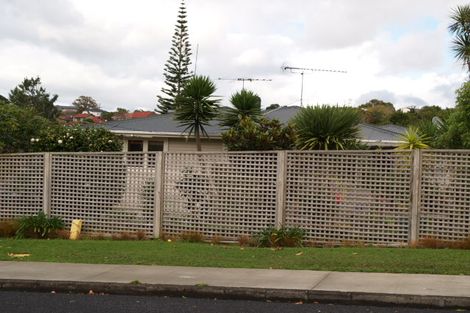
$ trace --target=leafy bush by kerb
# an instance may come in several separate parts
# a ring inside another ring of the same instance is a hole
[[[302,241],[305,235],[305,231],[301,229],[296,227],[290,228],[282,227],[278,229],[273,227],[270,227],[263,230],[258,234],[255,237],[259,246],[264,247],[296,247],[302,245]]]
[[[64,223],[62,219],[58,217],[48,217],[42,212],[40,212],[36,215],[21,218],[19,221],[19,227],[16,233],[17,238],[31,237],[42,238],[47,238],[51,232],[63,229],[64,227]]]

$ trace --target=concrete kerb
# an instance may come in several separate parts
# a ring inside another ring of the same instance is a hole
[[[0,290],[13,290],[47,292],[88,293],[91,289],[94,294],[143,295],[166,296],[229,299],[234,299],[270,301],[302,301],[306,303],[321,302],[378,305],[384,306],[391,305],[421,307],[460,308],[470,309],[470,298],[466,297],[433,296],[425,295],[421,296],[415,295],[353,292],[305,290],[233,287],[225,287],[202,285],[177,285],[134,283],[77,282],[67,281],[26,280],[0,279]]]

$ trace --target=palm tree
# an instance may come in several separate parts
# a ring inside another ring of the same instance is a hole
[[[296,144],[298,149],[305,150],[328,150],[332,149],[339,150],[343,150],[357,146],[359,131],[360,116],[357,110],[353,108],[348,107],[328,106],[325,105],[321,106],[302,108],[293,119],[294,127],[297,133],[297,139]]]
[[[234,108],[227,108],[221,117],[221,126],[234,127],[239,125],[241,120],[248,117],[255,122],[257,122],[261,115],[261,100],[259,96],[254,92],[243,89],[242,90],[232,95],[230,101]]]
[[[215,84],[206,76],[194,76],[189,80],[176,100],[176,106],[175,119],[179,121],[181,126],[185,126],[184,132],[188,131],[190,136],[194,133],[197,147],[197,151],[201,151],[201,133],[208,137],[205,127],[208,123],[218,115],[219,99],[215,99],[213,95],[216,89]]]
[[[450,32],[454,34],[455,37],[452,43],[452,49],[454,52],[456,59],[462,62],[470,73],[470,5],[462,5],[453,10],[451,16],[452,23],[448,27]]]
[[[425,143],[429,138],[425,135],[423,135],[417,127],[409,127],[404,134],[400,136],[400,138],[403,143],[398,146],[397,149],[407,150],[420,149],[426,149],[430,146]]]

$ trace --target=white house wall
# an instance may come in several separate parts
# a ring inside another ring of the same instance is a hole
[[[182,138],[162,138],[156,137],[150,138],[128,137],[123,139],[123,151],[126,152],[128,151],[128,140],[143,140],[143,152],[148,152],[148,141],[164,141],[164,152],[174,152],[197,151],[195,141],[196,140],[192,139],[187,140]],[[223,151],[227,149],[225,149],[221,139],[202,139],[202,151]]]

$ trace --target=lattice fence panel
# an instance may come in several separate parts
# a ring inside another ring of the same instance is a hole
[[[288,152],[286,191],[286,207],[285,220],[287,226],[297,226],[306,230],[308,239],[317,242],[343,242],[350,241],[390,245],[407,243],[409,233],[411,201],[412,158],[410,152],[380,151],[319,151],[317,152]]]
[[[277,153],[271,153],[165,153],[165,160],[164,203],[162,225],[163,233],[171,235],[180,235],[185,232],[194,231],[199,232],[208,237],[219,237],[226,240],[237,240],[240,235],[250,235],[266,227],[274,225],[276,214],[276,197]]]
[[[470,151],[443,151],[436,150],[432,151],[422,151],[422,162],[421,191],[419,221],[419,238],[432,237],[447,240],[456,240],[466,238],[470,236]]]
[[[43,209],[44,166],[44,155],[40,154],[16,154],[14,155],[0,155],[0,220],[10,219],[35,214]]]
[[[151,153],[147,154],[137,153],[86,153],[80,154],[62,153],[56,153],[52,155],[51,178],[51,215],[62,217],[69,224],[74,219],[82,219],[84,223],[84,232],[100,232],[107,233],[145,231],[149,235],[153,235],[154,221],[154,203],[156,170],[155,161],[156,155]]]

